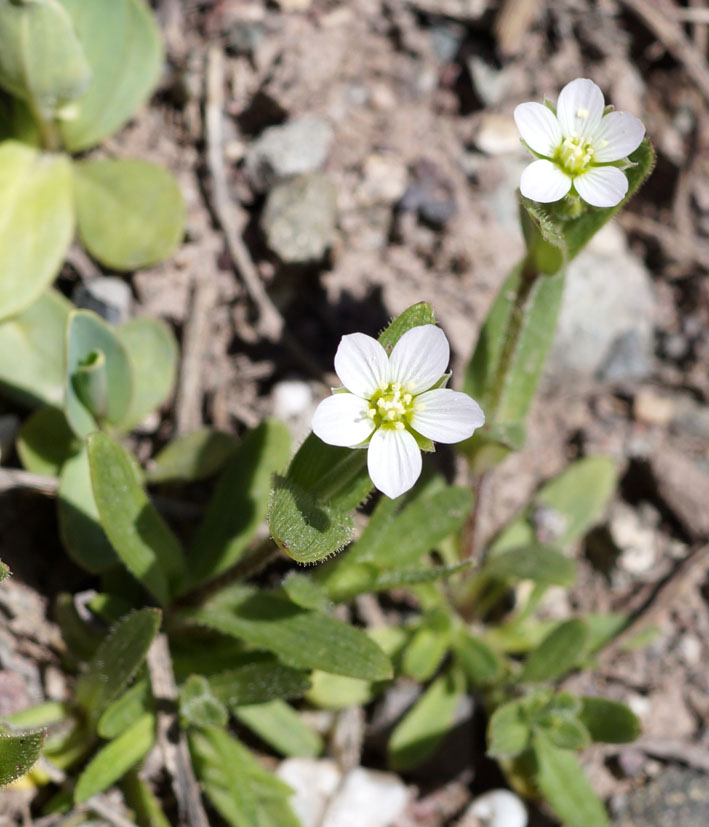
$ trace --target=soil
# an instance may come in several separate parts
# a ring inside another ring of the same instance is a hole
[[[510,115],[517,102],[554,97],[573,77],[593,77],[616,107],[641,116],[659,156],[653,176],[617,221],[631,255],[646,269],[654,298],[651,359],[641,378],[548,372],[529,420],[526,448],[497,470],[485,492],[482,529],[489,538],[520,509],[537,486],[577,456],[605,453],[617,459],[622,484],[603,523],[575,550],[582,570],[577,587],[546,604],[547,614],[631,608],[646,614],[656,633],[639,648],[622,648],[567,685],[628,702],[644,723],[643,737],[632,748],[592,748],[583,758],[596,788],[625,825],[630,812],[643,812],[643,824],[666,824],[661,794],[644,810],[637,796],[672,764],[708,771],[701,751],[709,746],[709,565],[706,503],[709,492],[709,125],[708,13],[701,3],[570,0],[348,0],[214,0],[163,0],[154,3],[166,37],[167,59],[159,90],[137,117],[98,151],[103,155],[142,157],[168,166],[177,177],[187,204],[186,240],[175,256],[157,267],[129,275],[134,315],[158,315],[171,324],[196,370],[182,370],[176,399],[137,431],[134,446],[143,460],[175,434],[206,423],[239,434],[272,413],[287,418],[302,439],[315,403],[325,395],[338,338],[352,330],[376,334],[389,319],[416,301],[429,301],[452,344],[455,387],[493,297],[523,249],[513,194],[526,159]],[[53,509],[40,494],[12,492],[0,498],[0,554],[16,575],[0,588],[0,715],[65,691],[48,604],[59,591],[88,589],[93,581],[70,565],[54,537]],[[267,197],[247,175],[247,154],[265,130],[304,115],[317,115],[330,125],[334,137],[321,170],[335,183],[334,234],[320,260],[286,264],[269,247],[260,223]],[[215,208],[204,124],[207,54],[216,48],[224,62],[223,150],[232,223],[291,336],[269,339],[230,254]],[[454,787],[459,761],[433,787],[416,778],[406,826],[452,825],[475,794],[501,779],[481,776]],[[21,791],[0,793],[4,824],[20,823],[26,802]],[[67,264],[58,285],[68,293],[91,272]],[[453,811],[425,805],[451,788],[458,797]],[[464,480],[464,471],[446,451],[440,454],[445,472]]]

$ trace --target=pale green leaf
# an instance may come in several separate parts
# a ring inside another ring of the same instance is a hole
[[[105,3],[94,0],[60,0],[72,19],[76,33],[82,45],[92,72],[92,81],[87,94],[78,102],[76,115],[70,120],[63,121],[61,125],[64,144],[71,152],[78,152],[96,145],[124,124],[148,97],[156,84],[161,70],[163,57],[159,30],[147,5],[141,0],[111,0]]]
[[[262,703],[230,708],[236,718],[258,736],[263,741],[279,753],[287,757],[291,756],[316,757],[322,752],[322,740],[316,731],[307,725],[296,711],[283,700],[277,699]]]
[[[0,84],[15,96],[25,99],[43,118],[50,119],[66,104],[82,95],[91,83],[91,71],[82,48],[76,36],[70,16],[57,0],[44,0],[18,3],[11,0],[0,0],[0,40],[4,47],[0,50]]]
[[[473,686],[492,681],[499,677],[502,670],[502,664],[500,658],[492,647],[480,638],[474,635],[464,628],[459,630],[453,641],[453,648],[459,663],[467,679]]]
[[[488,558],[482,572],[489,577],[529,580],[539,583],[550,585],[572,586],[576,578],[576,563],[552,547],[536,544],[532,544],[503,551]]]
[[[79,236],[90,254],[103,264],[114,269],[128,271],[150,266],[170,256],[178,246],[183,235],[185,215],[184,203],[175,179],[166,169],[146,161],[127,159],[102,159],[76,162],[73,166],[77,221]]]
[[[490,718],[487,731],[488,755],[495,758],[510,758],[519,755],[528,747],[531,734],[529,722],[526,715],[523,701],[511,701],[497,708]]]
[[[401,771],[418,765],[433,754],[452,727],[456,712],[465,694],[465,682],[458,669],[452,669],[432,683],[393,731],[388,747],[389,763],[394,770]]]
[[[137,680],[134,684],[108,706],[101,715],[97,723],[97,732],[100,737],[109,740],[116,738],[124,732],[145,714],[152,711],[153,701],[149,683],[147,678],[141,680]]]
[[[142,716],[120,736],[103,747],[89,762],[79,777],[74,793],[75,803],[81,803],[106,789],[121,778],[129,770],[147,755],[155,742],[155,718],[153,714],[147,713]]]
[[[131,366],[132,380],[132,394],[130,408],[119,424],[122,430],[129,430],[141,422],[145,416],[155,410],[166,401],[173,389],[177,371],[178,349],[174,335],[166,323],[156,318],[141,317],[129,321],[116,329],[115,333],[125,348]]]
[[[535,780],[541,792],[561,821],[568,827],[608,827],[609,823],[605,809],[593,790],[572,752],[554,746],[544,734],[538,731],[534,736],[534,752],[537,768]]]
[[[305,672],[284,665],[269,656],[208,676],[210,684],[213,693],[221,702],[230,707],[254,704],[279,699],[302,697],[310,685]]]
[[[641,734],[641,723],[631,709],[621,703],[603,698],[590,696],[584,696],[580,699],[582,704],[579,718],[588,730],[593,741],[608,743],[625,743],[633,741]]]
[[[161,620],[161,612],[157,609],[147,608],[133,612],[122,619],[112,628],[98,648],[87,668],[77,680],[75,691],[76,702],[87,712],[91,720],[97,721],[109,705],[124,689],[143,662],[152,641],[158,631]]]
[[[228,714],[224,705],[213,693],[207,678],[201,675],[190,675],[180,688],[179,693],[179,710],[183,723],[200,727],[217,726],[222,727],[226,725],[228,718]]]
[[[152,484],[168,482],[193,482],[207,478],[223,468],[233,455],[239,443],[233,435],[206,427],[178,437],[166,445],[154,458],[146,473],[146,480]]]
[[[31,306],[50,284],[58,273],[74,232],[74,213],[72,201],[71,168],[68,158],[62,155],[43,153],[14,141],[5,141],[0,146],[0,318],[17,315]],[[49,347],[57,347],[55,341]]]
[[[519,676],[519,682],[528,682],[551,681],[561,677],[575,666],[585,653],[589,634],[587,625],[582,620],[572,619],[560,624],[549,633],[534,651],[530,653]]]
[[[150,501],[136,479],[134,467],[128,454],[119,444],[103,433],[98,432],[90,435],[87,442],[92,485],[101,523],[116,553],[131,574],[164,606],[169,603],[172,585],[182,576],[184,560],[179,542]]]
[[[57,408],[48,406],[36,410],[23,422],[18,435],[16,445],[17,451],[24,468],[33,473],[54,476],[58,476],[65,462],[80,449],[80,443],[67,422],[65,414]]]

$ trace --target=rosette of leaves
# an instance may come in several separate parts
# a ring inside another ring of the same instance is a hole
[[[40,297],[58,273],[76,229],[89,254],[106,267],[127,271],[154,264],[172,253],[182,237],[185,208],[175,179],[163,168],[140,160],[93,158],[73,160],[71,155],[92,149],[122,126],[148,97],[157,83],[163,60],[159,30],[144,0],[0,0],[0,86],[4,91],[0,100],[0,227],[0,319],[12,318],[28,310]]]

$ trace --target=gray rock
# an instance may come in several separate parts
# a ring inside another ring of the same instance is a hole
[[[328,157],[334,136],[332,128],[327,120],[312,114],[306,114],[281,125],[268,128],[262,134],[248,149],[245,161],[246,174],[250,184],[255,191],[264,192],[272,188],[275,184],[297,175],[313,172],[322,168]]]
[[[111,324],[120,324],[126,321],[131,315],[132,294],[130,286],[122,279],[116,277],[104,276],[79,284],[73,292],[72,298],[74,303],[77,307],[88,309],[93,311]]]
[[[607,224],[569,266],[558,329],[547,367],[547,376],[559,379],[600,375],[611,381],[642,378],[651,371],[653,332],[654,302],[650,276],[644,266],[628,249],[622,232],[615,224]]]
[[[390,827],[401,816],[407,805],[410,796],[406,786],[397,775],[358,767],[349,771],[345,777],[340,788],[326,810],[321,827]]]
[[[466,826],[466,821],[470,816],[469,823],[482,825],[482,827],[526,827],[528,823],[526,808],[520,798],[509,789],[493,789],[475,798],[467,810],[461,827]]]
[[[635,827],[640,824],[655,827],[705,827],[709,822],[709,775],[682,767],[668,767],[655,779],[646,785],[630,792],[622,806],[614,823],[617,827]]]
[[[320,261],[334,240],[336,220],[337,194],[334,182],[327,175],[317,173],[300,176],[277,186],[269,193],[261,220],[261,225],[269,248],[286,264],[305,264]]]

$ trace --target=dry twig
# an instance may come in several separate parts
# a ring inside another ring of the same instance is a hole
[[[654,3],[647,0],[622,0],[622,2],[636,14],[655,35],[658,39],[675,58],[684,65],[686,70],[700,89],[705,98],[709,101],[709,70],[705,59],[692,42],[686,37],[679,24],[669,17]]]
[[[235,216],[236,207],[229,194],[224,164],[222,144],[223,140],[224,76],[224,55],[220,46],[214,45],[209,48],[207,59],[205,125],[207,152],[207,161],[212,182],[211,198],[213,212],[223,231],[232,263],[258,313],[256,325],[258,333],[271,341],[284,343],[303,368],[316,377],[321,379],[322,371],[295,339],[288,334],[283,317],[267,293],[247,248],[237,229],[240,223]]]
[[[210,827],[201,800],[199,786],[194,775],[185,735],[178,724],[175,704],[177,697],[177,690],[166,636],[161,633],[153,641],[147,655],[147,663],[154,697],[158,702],[157,725],[157,736],[166,769],[170,775],[182,822],[191,827]]]

